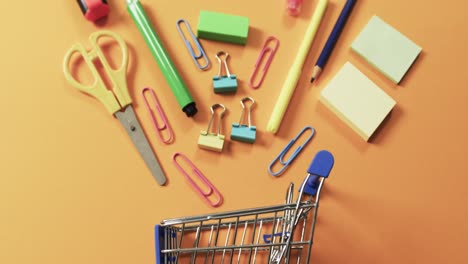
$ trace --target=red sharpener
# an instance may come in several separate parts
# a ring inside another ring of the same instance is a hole
[[[110,10],[108,5],[107,0],[77,0],[82,12],[86,19],[90,21],[95,22],[100,19],[107,16]]]

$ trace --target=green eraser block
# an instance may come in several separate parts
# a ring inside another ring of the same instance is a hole
[[[356,39],[351,46],[352,50],[365,59],[369,63],[385,75],[395,83],[399,83],[417,58],[423,49],[377,16],[374,16],[369,22]]]
[[[249,28],[249,19],[245,17],[207,11],[201,11],[200,13],[197,31],[197,34],[199,38],[212,40],[231,43],[245,45],[247,41],[248,34]]]

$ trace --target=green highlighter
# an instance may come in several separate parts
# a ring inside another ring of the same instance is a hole
[[[196,105],[186,86],[168,54],[150,22],[139,0],[126,0],[127,4],[127,9],[139,30],[143,36],[155,59],[164,76],[183,111],[188,117],[194,116],[197,112]]]

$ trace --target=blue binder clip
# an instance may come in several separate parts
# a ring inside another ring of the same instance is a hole
[[[255,142],[256,136],[256,126],[252,126],[251,123],[251,112],[253,107],[255,103],[254,99],[250,97],[245,97],[240,101],[242,108],[242,112],[239,123],[233,123],[232,126],[231,135],[231,139],[234,140],[253,144]],[[248,106],[248,118],[247,116],[248,121],[248,125],[242,124],[246,107],[244,103],[244,101],[251,101],[251,104],[249,108]]]
[[[235,74],[230,74],[227,63],[227,59],[229,58],[229,54],[223,51],[221,51],[216,54],[216,59],[218,60],[219,64],[219,68],[218,75],[214,77],[213,78],[213,82],[214,92],[217,93],[223,93],[236,92],[237,90],[238,84],[237,79]],[[224,63],[225,70],[227,75],[222,76],[222,69]],[[224,54],[226,59],[222,60],[221,60],[220,56]]]
[[[268,168],[270,174],[274,176],[278,176],[284,172],[287,168],[300,153],[305,146],[310,142],[313,137],[315,133],[315,129],[314,128],[310,126],[305,126],[299,133],[296,137],[289,142],[286,146],[279,154],[271,163]],[[305,133],[306,130],[310,130],[311,132],[310,136],[306,139],[306,141],[295,150],[287,161],[284,161],[284,158],[287,153],[301,136]],[[277,172],[273,172],[272,167],[278,163],[282,165],[282,167]]]

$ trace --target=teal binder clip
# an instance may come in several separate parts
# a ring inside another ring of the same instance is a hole
[[[216,54],[216,59],[218,60],[219,64],[219,68],[218,75],[214,77],[213,78],[213,82],[214,92],[217,93],[225,93],[236,92],[237,90],[238,84],[237,79],[235,74],[230,74],[227,63],[227,60],[229,56],[229,54],[223,51],[221,51]],[[227,75],[222,76],[222,69],[224,63],[225,70]],[[224,54],[226,59],[222,60],[221,60],[220,56]]]
[[[234,140],[252,144],[255,142],[256,136],[256,127],[251,125],[251,112],[253,107],[255,103],[254,99],[250,97],[245,97],[240,101],[242,108],[242,112],[239,123],[233,123],[232,126],[231,135],[231,139]],[[246,101],[251,101],[251,104],[247,111],[248,115],[247,120],[248,118],[248,125],[242,124],[246,107],[244,103]]]

